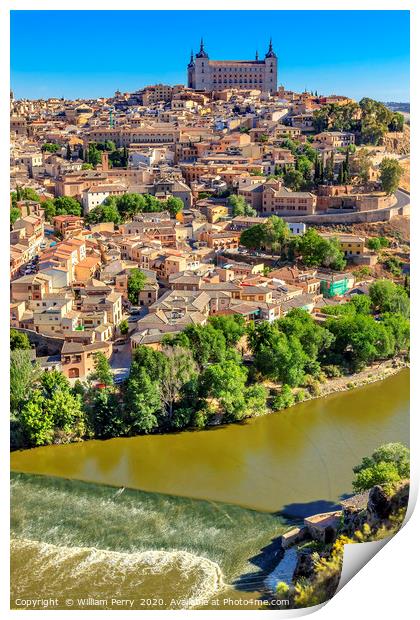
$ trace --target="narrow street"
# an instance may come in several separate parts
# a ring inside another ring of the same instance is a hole
[[[110,361],[111,368],[115,376],[116,383],[128,378],[131,363],[131,359],[130,340],[128,339],[126,343],[120,345],[114,346],[113,352],[109,361]]]

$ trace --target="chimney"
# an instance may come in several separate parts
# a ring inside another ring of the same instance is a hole
[[[109,170],[108,153],[104,151],[102,151],[101,155],[102,171],[107,171]]]

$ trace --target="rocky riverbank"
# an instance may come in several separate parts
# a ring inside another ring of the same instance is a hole
[[[335,393],[347,391],[386,379],[404,369],[409,367],[409,363],[403,358],[398,357],[370,365],[361,371],[357,373],[346,374],[338,377],[328,378],[323,382],[319,381],[314,382],[314,385],[310,385],[306,389],[298,388],[294,390],[295,398],[300,391],[304,395],[300,399],[296,398],[295,404],[324,397]],[[281,386],[273,382],[265,382],[266,387],[273,393],[280,391]]]
[[[320,385],[320,394],[311,397],[316,398],[326,396],[333,393],[349,390],[385,379],[395,374],[404,368],[408,368],[409,364],[401,358],[394,358],[380,363],[376,363],[367,367],[362,371],[358,373],[354,373],[334,378],[327,379],[325,383]]]
[[[394,484],[376,485],[368,491],[353,496],[341,502],[342,510],[312,516],[305,519],[302,527],[290,530],[281,536],[280,542],[283,553],[282,559],[272,574],[273,577],[282,576],[280,580],[267,582],[270,589],[277,597],[287,599],[292,607],[304,607],[320,603],[333,596],[340,580],[344,545],[379,540],[395,534],[401,526],[408,505],[410,485],[409,480],[403,480]],[[293,555],[292,571],[290,567],[290,555]]]

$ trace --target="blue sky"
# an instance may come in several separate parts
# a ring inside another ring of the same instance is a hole
[[[115,90],[133,91],[152,83],[186,83],[186,69],[191,47],[197,52],[200,38],[204,37],[206,50],[212,59],[241,59],[254,58],[257,47],[260,55],[266,53],[270,35],[278,58],[278,83],[289,89],[301,91],[305,88],[324,94],[344,94],[357,99],[367,96],[386,101],[409,101],[409,11],[346,11],[11,11],[11,86],[17,98],[44,98],[53,96],[69,98],[111,96]]]

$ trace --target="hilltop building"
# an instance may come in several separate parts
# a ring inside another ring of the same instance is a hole
[[[273,94],[277,91],[277,57],[273,49],[271,39],[269,44],[269,48],[263,60],[259,60],[257,51],[255,60],[210,60],[209,56],[205,50],[203,40],[201,40],[200,51],[194,56],[192,51],[190,61],[187,67],[188,81],[188,87],[197,90],[213,91],[229,88],[244,90],[256,89]]]

